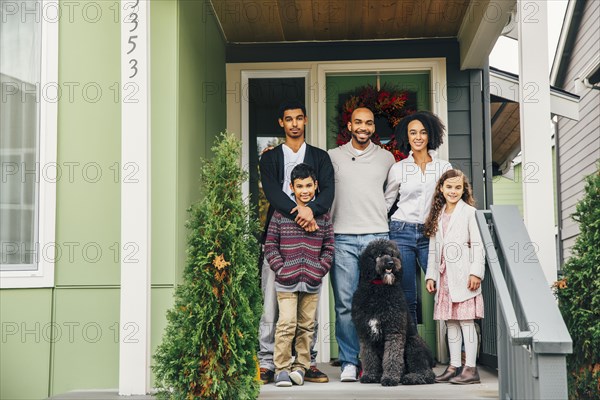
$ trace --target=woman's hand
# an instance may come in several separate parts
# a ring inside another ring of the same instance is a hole
[[[481,283],[481,279],[478,277],[474,275],[470,275],[469,278],[468,284],[467,286],[469,290],[474,291],[478,289],[480,287]]]
[[[426,288],[429,293],[431,293],[431,294],[436,292],[435,283],[436,282],[431,279],[428,279],[426,282]]]

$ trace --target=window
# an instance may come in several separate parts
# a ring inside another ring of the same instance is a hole
[[[58,21],[49,19],[50,15],[42,12],[42,0],[13,1],[0,0],[0,83],[1,87],[0,134],[0,287],[49,287],[53,285],[54,249],[55,186],[49,173],[56,160],[56,101],[41,95],[42,91],[48,95],[57,85],[57,61]],[[43,1],[44,10],[52,3],[57,11],[57,1]]]

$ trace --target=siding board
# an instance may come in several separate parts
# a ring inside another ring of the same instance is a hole
[[[572,121],[560,116],[558,125],[560,198],[561,220],[561,247],[563,251],[563,259],[567,260],[571,253],[571,249],[579,232],[578,224],[571,217],[583,195],[585,184],[585,176],[589,175],[596,170],[596,162],[600,157],[600,117],[599,113],[600,99],[600,92],[585,88],[576,94],[581,96],[579,107],[581,119],[577,121]],[[597,55],[600,41],[600,2],[594,1],[589,1],[584,4],[583,15],[576,30],[576,35],[571,52],[563,82],[563,89],[575,92],[575,80]]]

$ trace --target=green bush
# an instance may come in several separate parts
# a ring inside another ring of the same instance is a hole
[[[201,173],[204,199],[189,209],[190,217],[186,225],[191,230],[188,238],[187,259],[183,283],[176,288],[174,306],[167,314],[168,323],[161,343],[154,356],[155,362],[153,368],[161,397],[173,399],[254,399],[258,397],[259,387],[256,358],[258,326],[262,308],[258,269],[259,246],[255,237],[258,228],[257,221],[249,215],[249,209],[242,199],[241,185],[247,176],[240,167],[241,142],[229,134],[222,134],[213,149],[214,159],[204,162]]]
[[[579,223],[580,233],[573,248],[573,255],[564,266],[564,277],[555,284],[560,309],[573,341],[573,353],[567,357],[568,369],[569,393],[569,399],[598,399],[600,391],[600,170],[588,177],[584,197],[578,204],[573,219]]]

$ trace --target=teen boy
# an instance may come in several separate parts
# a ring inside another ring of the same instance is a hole
[[[333,262],[334,246],[333,228],[328,212],[314,218],[319,228],[311,232],[304,229],[293,220],[275,210],[269,224],[264,251],[265,257],[275,274],[275,284],[279,313],[275,336],[274,362],[276,375],[275,382],[277,386],[303,385],[305,372],[310,369],[310,348],[314,331],[314,326],[320,286],[322,279],[328,272]],[[305,206],[313,200],[318,184],[314,168],[302,163],[297,165],[291,172],[290,187],[299,206]],[[292,364],[292,343],[295,338],[296,358]]]
[[[317,229],[314,218],[328,212],[334,199],[334,171],[328,153],[305,142],[305,130],[308,120],[304,105],[298,101],[288,101],[281,104],[278,115],[278,122],[285,134],[285,142],[262,155],[260,161],[261,182],[266,197],[270,204],[265,227],[265,234],[262,239],[263,244],[271,217],[275,209],[285,216],[292,219],[305,230],[311,232]],[[261,287],[263,294],[263,313],[260,320],[258,357],[260,364],[260,378],[263,383],[273,382],[275,366],[273,361],[275,325],[278,313],[274,274],[265,258],[261,268]],[[315,199],[304,207],[294,203],[289,181],[291,170],[300,163],[308,164],[314,169],[319,183]],[[315,325],[315,335],[313,341],[311,355],[311,368],[306,372],[305,381],[323,383],[328,381],[328,377],[316,367],[316,352],[314,348],[318,333],[317,325]]]

